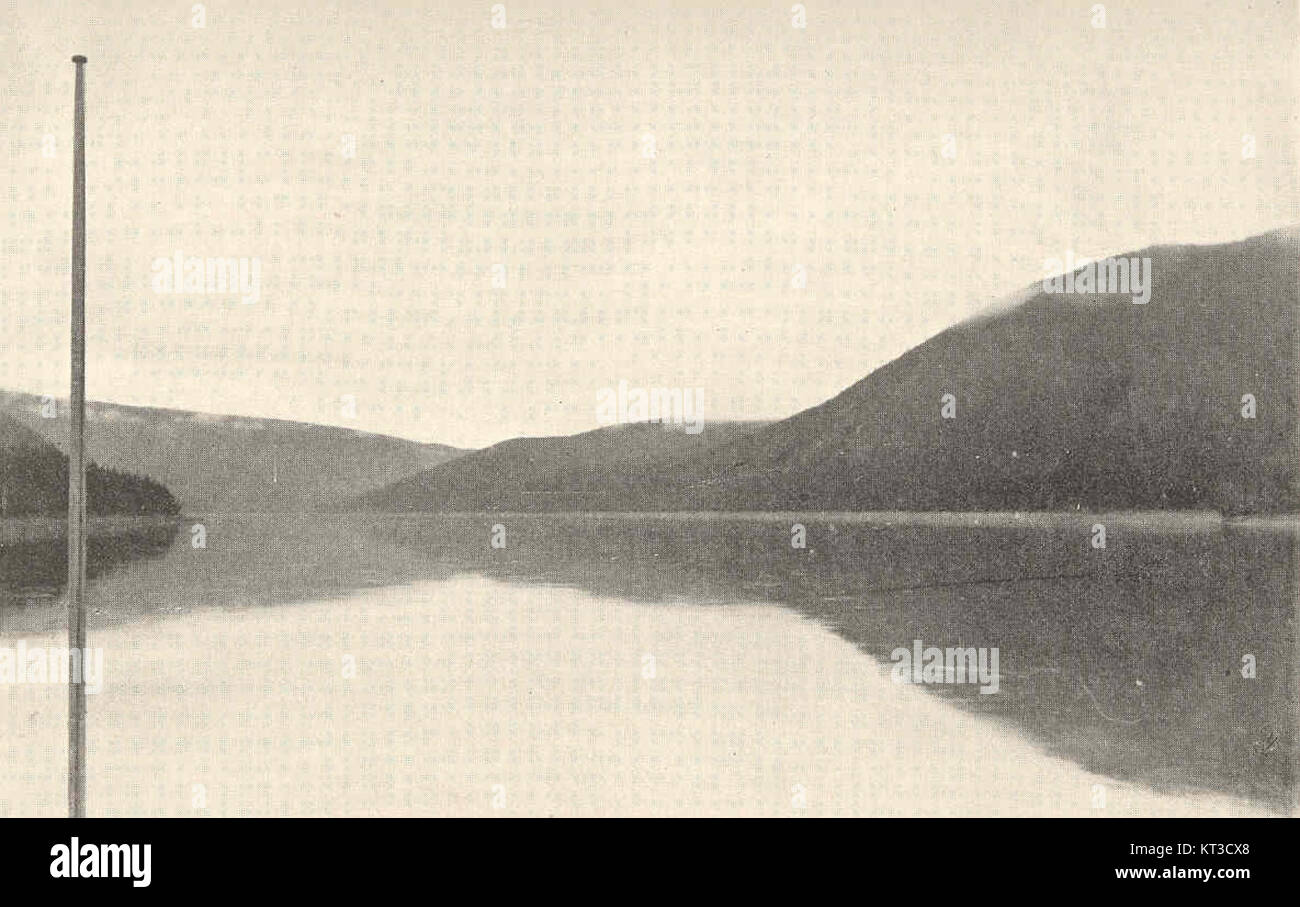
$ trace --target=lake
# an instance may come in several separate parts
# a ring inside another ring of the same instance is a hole
[[[91,542],[88,643],[105,653],[104,690],[88,697],[89,815],[1277,815],[1291,809],[1295,750],[1295,536],[1289,523],[1225,523],[1207,516],[796,514],[522,515],[211,515]],[[0,815],[60,815],[65,807],[66,686],[13,682],[2,687]],[[0,547],[0,647],[62,645],[65,624],[61,542]],[[896,683],[893,663],[919,639],[924,647],[997,649],[998,691],[985,695],[976,683]],[[805,547],[791,547],[793,523],[804,525]],[[194,548],[192,524],[204,525],[206,547]],[[1106,547],[1094,547],[1095,523],[1106,525]]]

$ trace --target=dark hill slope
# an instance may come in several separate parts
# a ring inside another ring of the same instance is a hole
[[[675,474],[657,476],[653,484],[673,491],[662,506],[678,509],[908,509],[1215,508],[1225,511],[1296,511],[1298,502],[1296,317],[1300,251],[1295,228],[1219,246],[1159,246],[1132,255],[1152,258],[1153,293],[1147,305],[1134,305],[1130,295],[1059,295],[1033,288],[1009,309],[949,329],[879,369],[827,402],[710,451]],[[956,419],[940,418],[945,393],[956,399]],[[1241,417],[1245,393],[1256,399],[1256,419]]]
[[[691,461],[702,452],[746,434],[767,423],[756,422],[708,422],[699,434],[687,434],[680,425],[651,423],[619,425],[571,436],[512,439],[467,455],[347,502],[346,506],[387,511],[583,511],[653,509],[665,489],[655,486],[656,476],[676,474],[673,464],[683,459]]]

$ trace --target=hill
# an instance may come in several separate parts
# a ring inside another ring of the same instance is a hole
[[[213,415],[186,411],[92,402],[87,405],[86,440],[87,456],[105,467],[142,474],[171,488],[183,507],[192,512],[315,511],[343,497],[380,486],[458,456],[462,451],[442,445],[426,444],[342,428],[279,420]],[[57,400],[57,418],[42,419],[40,396],[0,390],[0,411],[30,432],[61,446],[66,443],[68,423],[66,402]]]
[[[1150,296],[1140,305],[1131,292],[1060,293],[1036,283],[992,312],[944,331],[865,377],[829,401],[777,423],[708,423],[702,435],[688,436],[647,424],[606,429],[566,438],[515,439],[354,500],[356,506],[388,510],[967,510],[1216,509],[1226,513],[1295,511],[1300,503],[1298,475],[1296,313],[1300,283],[1300,231],[1292,228],[1222,245],[1153,247],[1123,256],[1149,262]]]
[[[677,509],[949,510],[1164,509],[1214,508],[1225,512],[1294,511],[1300,503],[1297,448],[1297,379],[1296,314],[1300,284],[1300,231],[1292,228],[1222,245],[1153,247],[1128,255],[1151,260],[1152,292],[1147,304],[1135,304],[1130,293],[1064,294],[1035,285],[995,313],[948,329],[872,373],[829,401],[713,450],[676,475],[655,478],[676,490],[667,503]],[[943,395],[951,395],[950,418],[944,418]]]
[[[647,474],[672,471],[672,464],[697,457],[704,451],[751,432],[765,422],[709,422],[701,433],[691,434],[676,424],[638,423],[611,426],[571,436],[510,439],[348,501],[345,506],[386,511],[476,511],[480,510],[545,511],[654,509],[657,491],[643,480]]]
[[[68,503],[68,460],[59,449],[39,435],[0,413],[0,517],[41,516],[66,516]],[[91,462],[87,468],[87,514],[95,516],[106,515],[176,514],[179,510],[179,504],[164,486],[145,477],[103,467]]]

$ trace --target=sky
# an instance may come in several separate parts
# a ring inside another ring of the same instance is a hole
[[[706,419],[781,418],[823,401],[928,337],[1042,278],[1048,259],[1099,257],[1156,243],[1230,241],[1297,221],[1296,4],[1255,2],[815,3],[771,3],[529,3],[383,4],[57,2],[0,0],[1,158],[5,204],[0,207],[0,387],[67,396],[73,53],[87,55],[88,394],[95,400],[327,423],[462,447],[597,428],[597,396],[616,386],[697,389]],[[168,287],[159,274],[175,256],[244,259],[259,275],[256,294]]]

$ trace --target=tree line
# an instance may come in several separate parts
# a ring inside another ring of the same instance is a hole
[[[67,513],[69,469],[67,458],[60,453],[48,450],[0,450],[0,517],[39,516],[63,516]],[[94,516],[159,514],[176,516],[180,511],[180,504],[166,487],[150,478],[102,467],[92,463],[87,466],[87,513]]]

